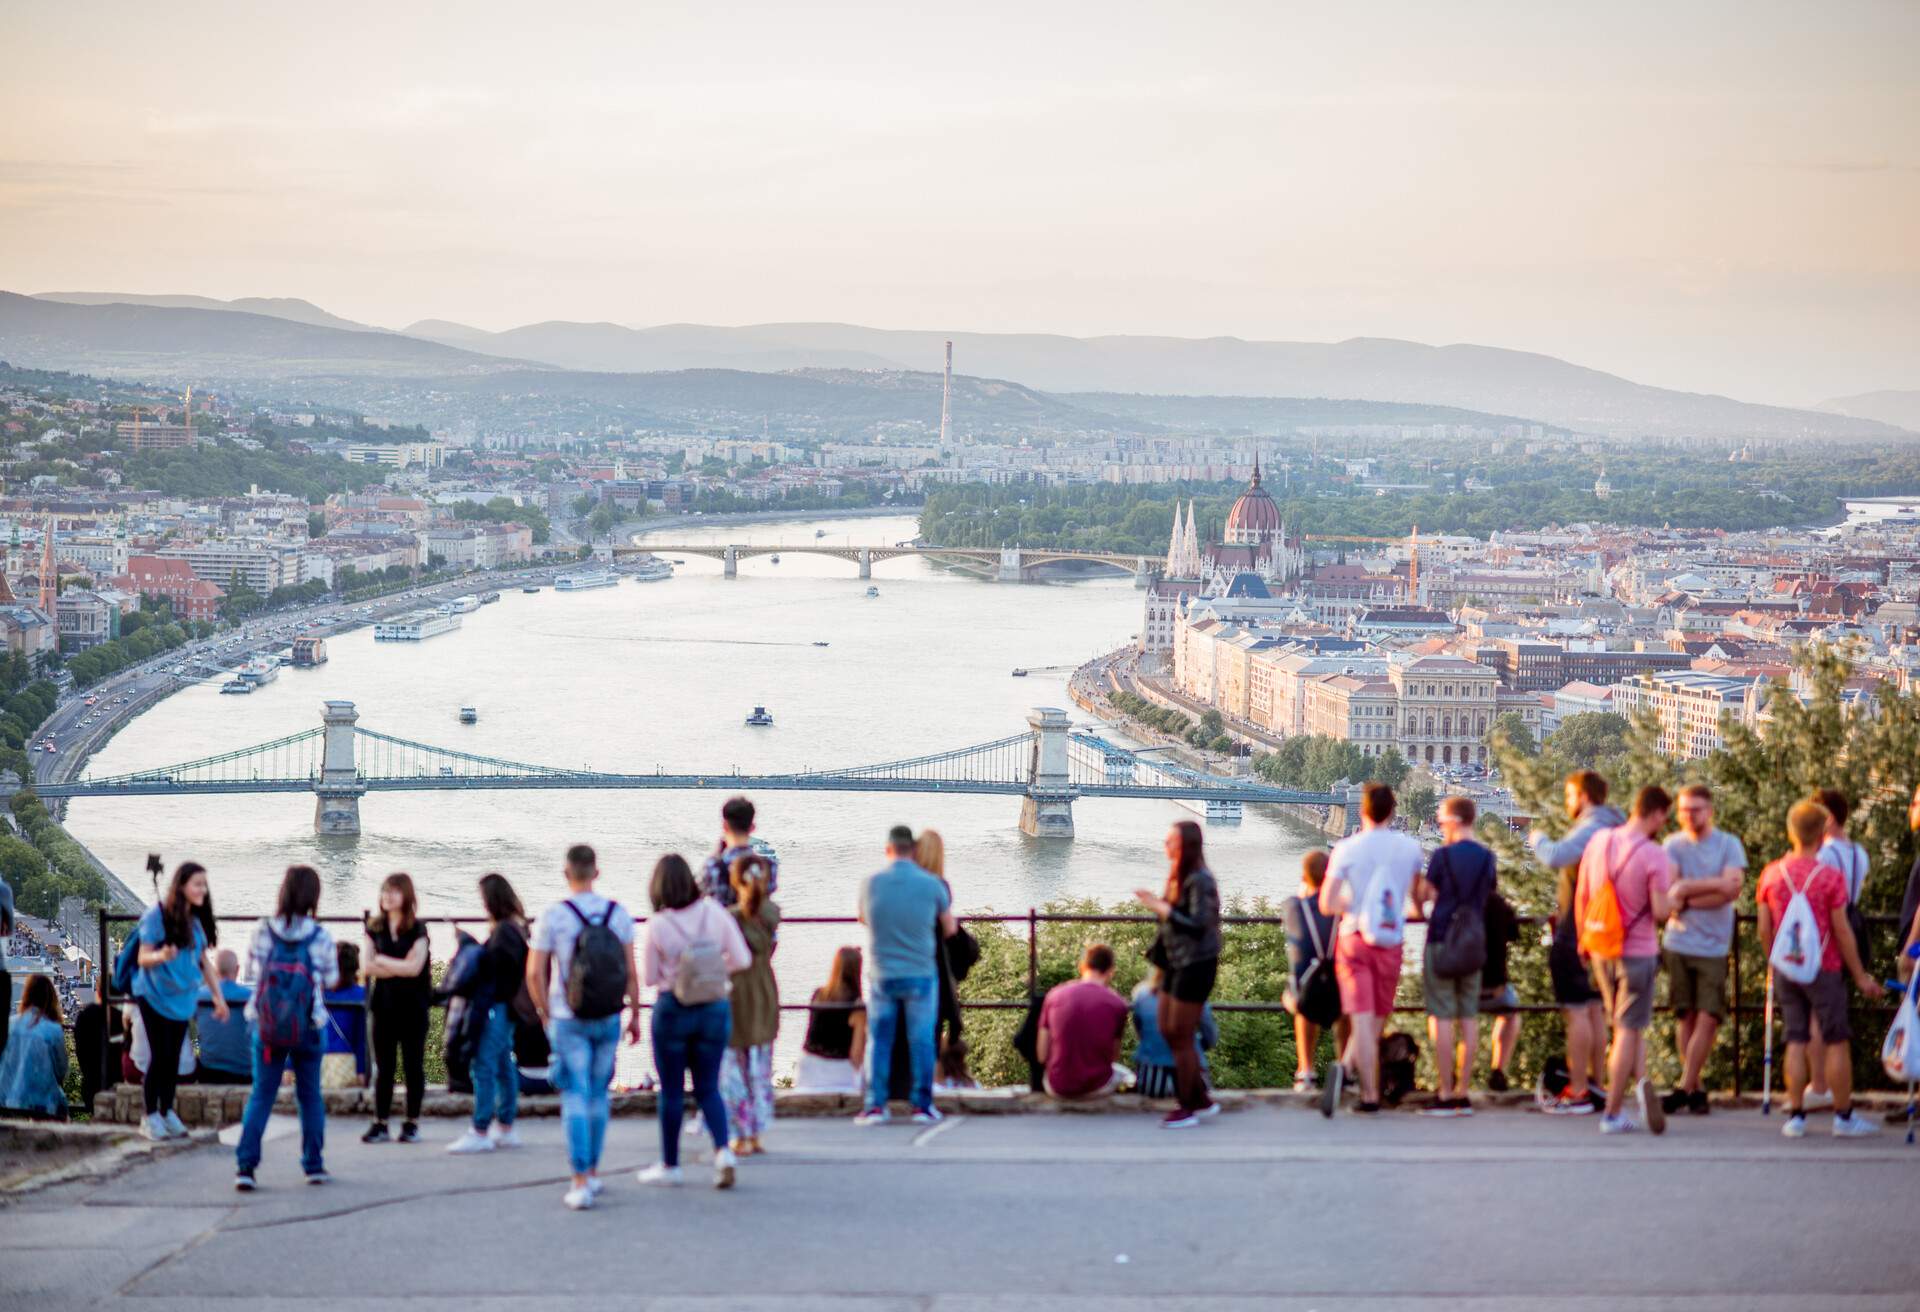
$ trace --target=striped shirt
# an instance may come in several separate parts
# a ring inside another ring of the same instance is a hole
[[[245,981],[255,986],[246,1008],[247,1019],[257,1025],[259,985],[271,957],[274,934],[291,941],[306,940],[313,983],[313,1018],[316,1029],[324,1031],[329,1020],[324,1002],[324,993],[339,983],[337,950],[328,930],[307,916],[288,920],[276,916],[262,919],[256,924],[250,941]]]

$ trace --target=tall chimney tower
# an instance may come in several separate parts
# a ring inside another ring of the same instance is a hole
[[[58,580],[54,546],[55,520],[50,515],[46,521],[43,539],[43,547],[40,567],[39,606],[51,620],[56,615],[58,588]]]
[[[940,437],[940,446],[943,452],[948,448],[950,437],[950,407],[953,353],[953,342],[949,339],[945,344],[945,362]]]

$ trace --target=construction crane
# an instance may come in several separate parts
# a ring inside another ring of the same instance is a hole
[[[1406,537],[1318,534],[1304,534],[1302,540],[1310,542],[1333,542],[1368,543],[1406,546],[1409,553],[1409,595],[1411,603],[1419,605],[1419,549],[1418,526],[1414,524]]]

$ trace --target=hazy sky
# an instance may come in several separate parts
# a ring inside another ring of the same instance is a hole
[[[898,327],[1331,340],[1367,334],[1536,349],[1649,382],[1791,404],[1920,380],[1920,3],[1284,3],[1047,4],[622,3],[28,4],[0,8],[0,288],[303,296],[347,317],[394,327],[431,316],[496,328],[542,319],[730,323],[826,319]]]

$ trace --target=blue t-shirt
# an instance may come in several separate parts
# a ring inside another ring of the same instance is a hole
[[[210,991],[202,985],[197,995],[198,1013],[197,1023],[200,1064],[226,1073],[249,1074],[252,1068],[251,1029],[244,1013],[252,991],[235,981],[221,981],[222,995],[230,1006],[230,1018],[223,1024],[217,1020],[212,1009]]]
[[[1494,855],[1487,847],[1469,839],[1437,848],[1430,859],[1426,879],[1435,889],[1435,899],[1429,922],[1427,941],[1430,946],[1444,940],[1455,909],[1464,909],[1475,915],[1483,915],[1487,900],[1494,888],[1496,875]]]
[[[325,1053],[333,1054],[350,1054],[354,1056],[356,1073],[365,1075],[368,1067],[367,1017],[365,1006],[366,995],[364,987],[356,984],[351,987],[326,991],[324,996],[328,1011]]]
[[[939,915],[950,908],[950,895],[944,882],[907,859],[899,859],[864,882],[860,897],[860,912],[869,930],[868,973],[873,982],[934,978],[936,974],[936,925]]]
[[[190,919],[193,938],[191,950],[183,949],[169,962],[136,970],[133,988],[134,997],[145,1000],[160,1016],[185,1023],[193,1018],[202,981],[201,959],[207,945],[204,931],[198,919]],[[162,911],[155,905],[143,913],[136,930],[142,945],[155,948],[162,946],[166,940]]]

